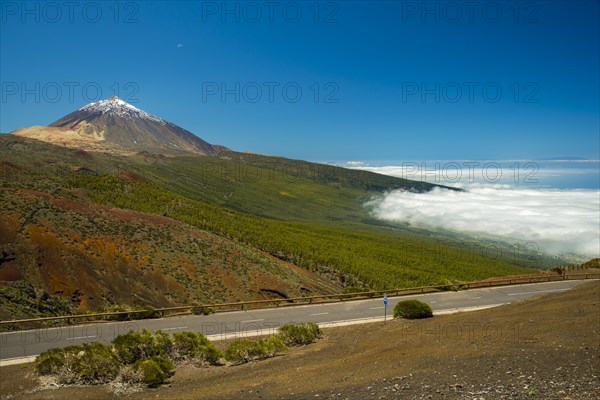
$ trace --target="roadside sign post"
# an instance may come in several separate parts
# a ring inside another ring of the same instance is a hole
[[[387,318],[387,309],[388,299],[387,294],[384,294],[383,302],[384,304],[384,324],[386,324]]]

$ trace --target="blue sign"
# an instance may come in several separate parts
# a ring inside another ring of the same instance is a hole
[[[384,295],[383,301],[384,305],[387,305],[388,303],[388,299],[387,295]]]

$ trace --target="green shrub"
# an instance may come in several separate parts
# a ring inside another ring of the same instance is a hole
[[[211,343],[211,344],[203,346],[199,352],[198,352],[194,358],[195,364],[201,364],[220,365],[220,361],[223,356],[222,350],[220,350]]]
[[[162,317],[162,312],[156,310],[154,307],[150,306],[146,306],[141,309],[146,311],[146,312],[133,314],[134,318],[139,319],[147,319],[158,318]]]
[[[37,356],[35,360],[35,371],[40,375],[47,375],[56,374],[69,362],[68,358],[75,357],[83,350],[83,346],[67,346],[69,347],[51,349],[44,352]]]
[[[276,336],[271,336],[271,337],[257,341],[253,340],[242,340],[232,343],[227,349],[225,353],[226,360],[235,363],[244,363],[252,360],[272,357],[279,352],[287,349],[282,339]]]
[[[460,281],[452,280],[454,281],[452,281],[445,279],[439,285],[441,290],[452,291],[457,291],[467,289],[468,287],[467,283]]]
[[[78,383],[96,384],[97,383],[106,383],[112,381],[117,375],[121,366],[120,361],[111,348],[100,343],[83,344],[83,351],[79,353],[75,363],[75,372],[79,375]]]
[[[277,334],[284,342],[288,346],[298,346],[313,343],[322,336],[322,331],[316,323],[311,322],[300,324],[286,324],[279,328]]]
[[[173,345],[172,358],[176,359],[179,358],[188,358],[194,356],[202,345],[207,344],[208,340],[204,336],[204,335],[189,331],[185,331],[183,332],[178,332],[173,334]]]
[[[166,358],[158,356],[149,357],[137,360],[133,366],[134,370],[139,371],[141,374],[140,378],[142,382],[151,387],[157,386],[165,381],[172,375],[174,366],[170,360]]]
[[[238,363],[242,363],[247,362],[251,360],[258,354],[257,349],[256,342],[251,340],[241,340],[233,343],[229,345],[225,353],[225,357],[227,361]]]
[[[280,337],[274,335],[267,338],[260,339],[258,342],[258,346],[260,349],[261,354],[261,358],[267,358],[274,357],[278,353],[287,350],[285,343]]]
[[[96,384],[109,382],[114,379],[118,374],[121,364],[119,360],[109,347],[99,343],[93,343],[80,346],[70,346],[60,349],[52,349],[41,354],[36,359],[36,372],[41,375],[56,375],[60,383]]]
[[[133,365],[123,365],[120,369],[119,374],[116,380],[117,382],[121,382],[131,384],[141,383],[143,379],[143,375],[141,371],[133,367]]]
[[[191,308],[191,312],[195,315],[209,315],[215,312],[215,311],[212,307],[204,306],[197,304]]]
[[[196,302],[192,308],[191,307],[191,312],[195,315],[201,315],[203,311],[203,307],[197,303]]]
[[[431,307],[427,303],[414,299],[410,300],[405,300],[398,303],[394,308],[394,318],[398,318],[400,317],[410,319],[416,319],[432,317],[433,313]]]
[[[111,305],[102,307],[97,311],[101,313],[126,312],[131,311],[129,307],[118,305]],[[111,320],[122,321],[131,320],[131,314],[120,314],[118,315],[109,315],[101,317],[102,319],[107,320]]]
[[[172,375],[173,361],[189,360],[195,363],[217,365],[223,356],[222,352],[217,348],[201,333],[189,332],[179,332],[172,335],[157,331],[149,331],[144,329],[138,332],[131,331],[114,339],[111,347],[98,343],[94,343],[49,350],[39,355],[36,359],[35,371],[40,375],[57,375],[59,383],[76,384],[92,384],[109,382],[118,377],[123,382],[136,383],[140,382],[153,386],[160,384]],[[280,338],[255,342],[252,357],[270,357],[285,347]]]
[[[124,364],[132,364],[140,359],[155,356],[167,357],[172,351],[173,345],[173,340],[170,335],[159,330],[153,332],[143,329],[138,332],[131,331],[124,335],[117,336],[112,342],[114,349],[116,353]]]
[[[203,364],[206,363],[214,365],[218,364],[219,360],[223,356],[221,351],[217,348],[201,333],[197,333],[189,331],[173,333],[173,346],[170,356],[174,361],[189,360],[193,360],[197,363]]]

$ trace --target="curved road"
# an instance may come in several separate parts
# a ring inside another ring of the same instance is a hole
[[[201,331],[212,340],[272,333],[284,323],[313,321],[322,326],[333,326],[382,320],[384,316],[384,308],[382,298],[375,299],[308,305],[219,313],[206,316],[189,315],[149,320],[99,323],[3,333],[0,334],[0,366],[31,361],[33,356],[51,348],[97,341],[107,344],[120,334],[144,328],[152,330],[160,329],[166,332],[174,332],[186,330]],[[390,297],[387,309],[387,318],[391,318],[392,309],[398,301],[415,298],[428,302],[436,314],[498,306],[540,294],[566,291],[585,282],[585,280],[560,281],[473,289],[456,292],[443,292],[395,297]]]

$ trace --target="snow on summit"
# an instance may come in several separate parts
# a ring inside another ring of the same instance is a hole
[[[111,98],[90,103],[78,109],[78,111],[83,111],[93,113],[99,113],[103,114],[116,115],[120,117],[134,117],[151,120],[163,124],[168,123],[162,119],[137,108],[121,99],[116,96],[109,97]]]

